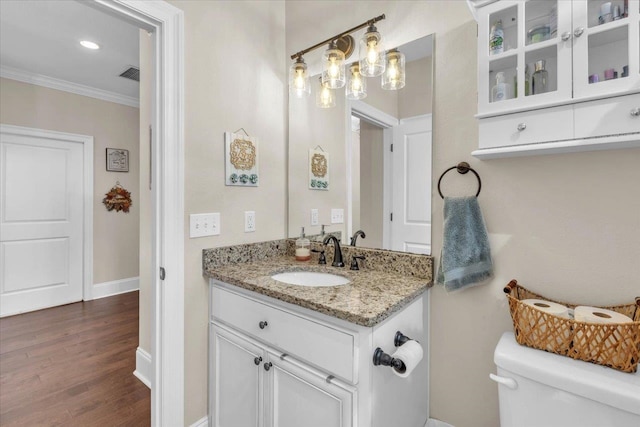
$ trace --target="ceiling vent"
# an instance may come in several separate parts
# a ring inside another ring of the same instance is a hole
[[[140,72],[139,68],[134,67],[130,67],[123,72],[118,76],[122,77],[139,82],[139,76]]]

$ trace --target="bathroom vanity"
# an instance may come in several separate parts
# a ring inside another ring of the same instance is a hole
[[[209,355],[209,421],[212,426],[345,427],[398,426],[423,427],[428,417],[428,288],[431,284],[432,258],[422,255],[389,253],[395,256],[420,257],[428,261],[428,271],[415,275],[367,269],[356,271],[317,264],[317,258],[307,263],[297,262],[284,251],[264,257],[253,253],[246,262],[224,264],[223,257],[205,258],[204,274],[210,278]],[[391,356],[396,350],[394,340],[397,330],[420,343],[424,356],[407,378],[401,378],[391,367],[373,364],[374,351],[378,348]],[[291,285],[275,280],[270,276],[286,271],[308,271],[338,275],[350,280],[348,284],[337,286],[309,286]],[[357,248],[358,253],[364,252],[373,259],[379,251]]]

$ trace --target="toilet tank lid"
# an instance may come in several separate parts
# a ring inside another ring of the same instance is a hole
[[[516,341],[513,332],[504,332],[494,352],[494,362],[498,367],[540,383],[559,389],[636,414],[640,416],[640,370],[635,373],[626,373],[602,366],[519,345]]]

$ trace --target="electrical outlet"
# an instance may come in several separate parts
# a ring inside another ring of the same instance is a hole
[[[208,213],[204,214],[190,214],[190,238],[195,238],[200,237],[211,236],[220,234],[220,213]]]
[[[255,211],[245,211],[245,232],[255,232],[256,230],[256,222]]]
[[[318,225],[319,223],[319,214],[318,209],[311,209],[311,225],[314,226]]]
[[[334,224],[340,224],[344,223],[344,209],[331,209],[331,223]]]

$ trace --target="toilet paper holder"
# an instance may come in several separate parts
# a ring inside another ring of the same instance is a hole
[[[401,360],[393,358],[392,356],[386,353],[379,347],[377,347],[373,355],[373,362],[374,366],[390,366],[394,369],[400,373],[404,373],[406,370],[406,366]],[[401,331],[397,331],[394,338],[394,343],[395,347],[399,347],[412,339],[404,335]]]

